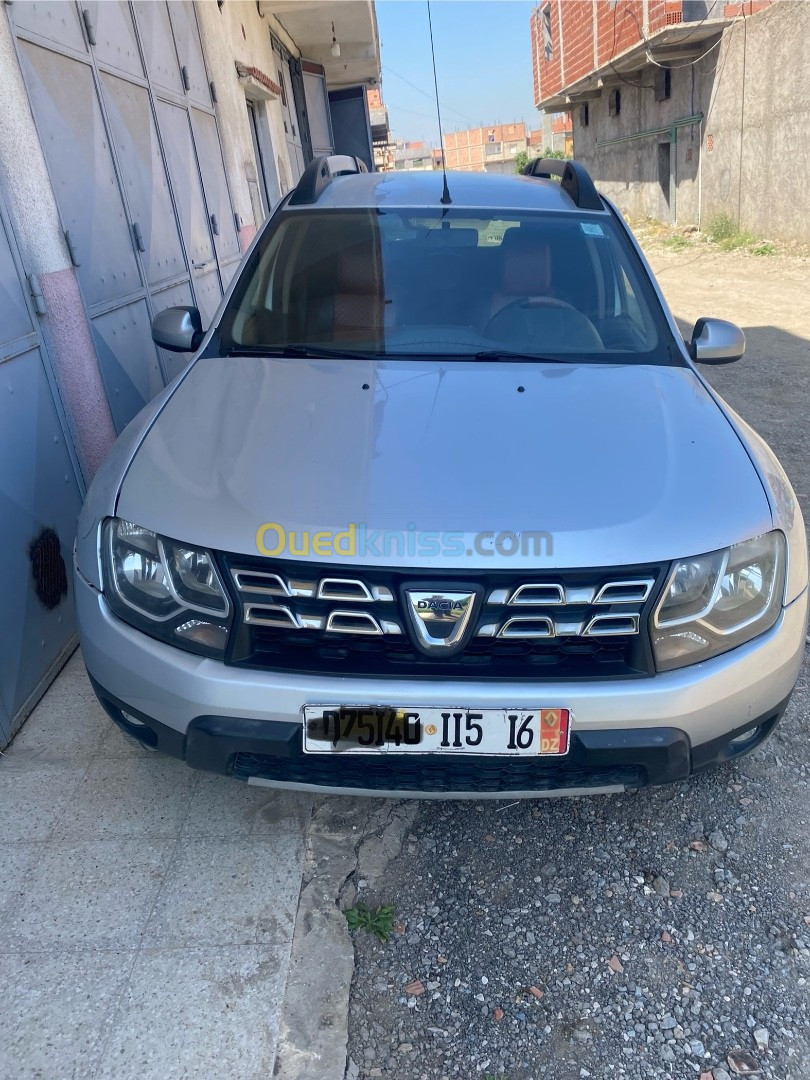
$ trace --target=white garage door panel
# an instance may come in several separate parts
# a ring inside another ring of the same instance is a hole
[[[309,72],[303,71],[303,78],[313,154],[333,153],[332,135],[328,110],[328,104],[323,77]]]

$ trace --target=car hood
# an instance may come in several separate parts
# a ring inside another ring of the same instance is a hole
[[[134,456],[119,493],[117,515],[177,539],[220,550],[256,554],[258,533],[267,553],[323,562],[333,537],[313,545],[315,533],[342,534],[333,562],[423,567],[614,566],[673,559],[709,551],[771,529],[768,500],[748,455],[728,420],[690,368],[655,366],[412,360],[358,360],[232,357],[199,359],[166,404]],[[281,532],[294,534],[292,547],[279,550]],[[551,539],[525,537],[528,531]]]

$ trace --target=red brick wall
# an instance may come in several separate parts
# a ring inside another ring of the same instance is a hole
[[[598,66],[606,64],[610,59],[642,41],[643,15],[643,3],[639,0],[618,0],[614,5],[605,0],[596,0]],[[647,35],[653,34],[669,25],[681,22],[682,0],[649,0]]]
[[[562,19],[563,51],[563,63],[565,83],[569,84],[581,78],[593,69],[593,27],[592,4],[587,2],[565,2],[561,5]]]
[[[732,3],[725,3],[723,11],[723,15],[727,17],[735,17],[741,14],[747,16],[755,13],[769,6],[774,0],[744,0],[744,2]]]
[[[533,49],[537,58],[535,70],[535,103],[556,93],[562,88],[558,10],[557,0],[549,0],[550,6],[551,35],[553,44],[553,55],[550,61],[545,60],[543,50],[542,12],[546,5],[536,8],[530,19],[530,30],[532,35]],[[581,6],[589,9],[589,5],[585,4]]]
[[[572,116],[570,112],[555,114],[552,119],[552,132],[556,134],[563,134],[572,132]]]
[[[619,0],[614,5],[605,0],[597,0],[596,5],[597,33],[597,53],[599,66],[606,63],[615,56],[639,42],[642,36],[640,31],[643,15],[643,3],[639,0]]]
[[[530,19],[535,103],[545,100],[589,73],[596,66],[604,66],[615,56],[636,45],[642,40],[644,5],[642,0],[571,0],[548,0],[553,50],[552,58],[546,61],[543,51],[543,11],[547,5],[541,0]],[[651,34],[682,21],[682,0],[649,0],[647,33]],[[774,0],[738,0],[724,4],[723,15],[749,14],[768,6]],[[594,61],[594,23],[596,31],[596,65]],[[560,47],[560,30],[562,30],[562,51]]]

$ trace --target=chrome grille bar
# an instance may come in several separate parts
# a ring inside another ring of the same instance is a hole
[[[490,610],[476,631],[476,639],[524,639],[626,637],[640,634],[641,607],[648,601],[657,578],[642,576],[604,581],[604,574],[593,573],[594,584],[587,584],[587,571],[570,572],[576,583],[565,582],[565,571],[559,571],[562,581],[529,580],[491,589],[484,601]],[[278,570],[234,566],[230,571],[236,589],[242,597],[245,623],[285,630],[373,636],[405,634],[395,590],[387,585],[368,581],[360,576],[320,576],[321,567],[313,567],[313,579],[298,578],[290,567]],[[372,610],[380,603],[393,606],[387,610],[397,618],[383,618]],[[525,614],[509,613],[508,608],[537,609]],[[507,609],[497,614],[491,609]]]
[[[621,581],[606,583],[600,588],[593,602],[595,604],[634,603],[642,604],[646,602],[655,582],[651,579],[642,579],[640,580]]]
[[[326,631],[338,633],[372,635],[382,635],[383,631],[380,625],[374,617],[366,612],[335,610],[329,614],[326,624]]]
[[[559,584],[553,583],[551,584],[525,584],[518,587],[513,593],[508,601],[509,605],[541,605],[545,606],[556,605],[564,605],[566,601],[565,589]]]
[[[639,633],[639,615],[635,613],[627,614],[610,614],[594,616],[587,625],[582,636],[590,637],[605,636],[633,635]]]
[[[248,604],[245,608],[244,621],[251,624],[276,627],[286,629],[298,629],[300,625],[298,619],[287,606],[281,605]]]

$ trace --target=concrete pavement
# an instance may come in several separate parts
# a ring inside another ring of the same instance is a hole
[[[31,1077],[211,1078],[271,1077],[301,881],[310,803],[309,797],[278,793],[191,770],[182,763],[141,750],[120,735],[96,702],[77,651],[0,761],[0,997],[4,1032],[0,1044],[0,1075],[8,1080]]]

